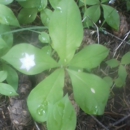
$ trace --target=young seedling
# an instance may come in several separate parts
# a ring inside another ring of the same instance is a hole
[[[25,74],[32,75],[40,73],[46,70],[54,69],[54,71],[36,86],[31,92],[28,97],[27,102],[29,110],[34,120],[38,122],[42,122],[46,121],[47,123],[48,130],[68,130],[66,129],[74,130],[76,126],[76,114],[74,109],[70,102],[67,93],[64,97],[63,92],[65,72],[69,74],[72,83],[74,98],[77,103],[84,112],[89,114],[96,115],[102,115],[108,99],[109,95],[110,84],[106,80],[101,78],[96,75],[82,71],[86,69],[90,70],[99,66],[102,61],[106,58],[109,52],[107,48],[103,46],[98,44],[94,44],[87,46],[76,53],[76,52],[81,44],[83,37],[83,28],[79,9],[74,0],[61,0],[55,8],[54,12],[52,13],[49,25],[49,35],[51,39],[51,44],[52,49],[56,52],[58,56],[58,60],[53,59],[50,54],[45,51],[44,46],[41,50],[29,44],[24,43],[16,45],[10,49],[8,53],[1,57],[19,71]]]

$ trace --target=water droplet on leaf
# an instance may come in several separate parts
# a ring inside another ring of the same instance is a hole
[[[42,105],[39,105],[37,109],[37,112],[39,116],[41,116],[46,113],[46,105],[45,107],[42,103]]]
[[[61,7],[56,7],[57,10],[61,12],[59,13],[62,13],[62,11]]]
[[[44,8],[40,5],[38,9],[38,11],[42,11],[43,9]]]
[[[95,91],[92,87],[91,89],[91,92],[94,93],[95,93]]]
[[[9,92],[9,94],[12,94],[14,92]]]
[[[98,106],[95,106],[95,112],[94,113],[95,115],[98,114]]]
[[[78,72],[81,72],[80,68],[79,70],[78,68]]]
[[[49,51],[47,51],[48,56],[49,55]]]
[[[116,0],[110,0],[109,3],[110,4],[114,4]]]
[[[47,39],[44,37],[42,37],[42,40],[45,41]]]
[[[101,24],[101,20],[99,20],[99,24]]]

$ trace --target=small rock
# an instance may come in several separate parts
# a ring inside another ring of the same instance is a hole
[[[33,121],[29,112],[28,109],[26,100],[32,88],[31,83],[27,76],[20,76],[19,80],[20,80],[19,84],[18,91],[19,96],[13,97],[10,98],[10,105],[8,107],[10,118],[13,125],[16,130],[31,130],[31,128],[33,125]]]

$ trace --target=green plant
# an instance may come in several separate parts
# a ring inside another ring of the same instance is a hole
[[[115,84],[117,87],[121,87],[125,85],[126,83],[126,78],[128,74],[127,75],[126,67],[129,63],[130,65],[130,59],[129,61],[130,53],[130,52],[127,52],[126,54],[122,56],[121,61],[119,61],[116,59],[111,59],[107,61],[106,62],[109,67],[114,68],[118,67],[118,77],[114,80]]]
[[[1,0],[0,3],[0,4],[7,5],[8,5],[14,1],[12,0]]]
[[[49,24],[50,18],[52,13],[52,9],[50,9],[50,7],[48,5],[49,2],[54,10],[56,8],[58,4],[61,0],[36,0],[38,1],[34,0],[27,0],[25,1],[21,0],[17,0],[19,4],[23,7],[18,15],[18,18],[21,24],[27,24],[31,23],[36,19],[37,15],[37,13],[40,13],[40,17],[42,22],[45,26],[48,26]]]
[[[24,1],[20,0],[17,0],[19,4],[23,7],[20,11],[20,13],[18,15],[18,19],[21,24],[25,24],[32,23],[35,19],[37,15],[38,12],[40,12],[40,16],[43,17],[44,14],[44,17],[42,21],[44,25],[47,25],[49,21],[49,17],[50,17],[52,11],[48,9],[46,9],[48,1],[46,0],[36,0],[38,1],[34,0],[28,0]]]
[[[100,65],[101,62],[107,57],[109,50],[105,47],[101,45],[97,44],[90,45],[86,47],[79,51],[75,54],[82,41],[83,35],[83,25],[82,27],[80,12],[74,0],[61,0],[52,14],[49,25],[49,33],[51,40],[51,45],[54,50],[59,55],[59,60],[55,60],[51,57],[51,53],[47,53],[48,46],[41,49],[39,49],[29,44],[24,43],[16,45],[9,50],[2,58],[2,59],[10,64],[14,67],[21,72],[29,75],[33,75],[41,72],[45,70],[50,70],[54,69],[52,73],[46,78],[37,85],[31,92],[28,98],[27,102],[29,110],[33,118],[38,122],[42,122],[47,121],[47,126],[49,130],[68,130],[66,129],[74,130],[76,125],[76,115],[73,107],[70,102],[67,93],[64,97],[63,92],[65,72],[69,74],[72,83],[74,96],[75,100],[82,110],[89,114],[98,115],[103,114],[105,106],[107,102],[109,95],[110,84],[108,82],[108,78],[103,79],[93,74],[82,71],[86,69],[90,70]]]
[[[102,1],[98,0],[79,0],[85,4],[84,19],[85,19],[84,21],[84,25],[85,27],[89,27],[93,25],[93,23],[95,23],[99,20],[102,15],[103,12],[103,14],[104,22],[102,22],[102,26],[105,22],[114,29],[117,30],[119,29],[120,20],[119,15],[117,11],[117,10],[110,6],[105,4],[105,3],[109,1],[107,0],[100,0]],[[90,7],[86,8],[86,5]]]
[[[128,12],[130,9],[130,0],[125,0],[127,9]],[[124,2],[124,1],[123,0],[123,2]]]
[[[104,21],[102,23],[101,27],[103,26],[105,22],[114,29],[117,30],[119,29],[120,19],[119,20],[119,15],[117,11],[117,10],[110,6],[104,3],[108,2],[110,0],[80,0],[80,4],[79,7],[85,6],[84,7],[81,12],[84,14],[83,19],[84,27],[88,27],[93,26],[94,22],[95,24],[101,17],[103,12]],[[25,1],[21,0],[17,0],[19,4],[23,7],[20,11],[18,15],[18,19],[21,24],[27,24],[31,23],[35,20],[37,16],[39,17],[40,15],[40,18],[42,22],[45,26],[48,26],[49,24],[50,19],[52,12],[52,8],[54,9],[56,9],[58,4],[61,0],[36,0],[38,1],[32,0],[27,0]],[[52,7],[48,6],[48,4],[49,2]],[[40,14],[39,16],[37,15],[39,12]]]
[[[0,1],[0,7],[2,11],[0,13],[0,35],[1,33],[0,38],[0,78],[1,76],[0,81],[0,94],[2,94],[8,96],[13,96],[17,95],[16,91],[18,87],[18,77],[17,72],[4,61],[3,61],[1,57],[7,53],[11,48],[13,44],[13,37],[12,33],[11,33],[7,35],[4,34],[10,31],[10,29],[9,25],[18,26],[19,26],[18,20],[16,18],[11,9],[6,6],[5,5],[11,3],[13,1],[6,1],[2,0],[4,1]],[[7,80],[6,81],[6,82],[3,81]],[[4,5],[2,4],[6,4]]]
[[[46,0],[27,0],[25,1],[17,0],[19,4],[23,7],[18,15],[18,18],[21,24],[26,24],[31,23],[36,19],[37,13],[40,13],[40,17],[42,22],[45,26],[48,26],[49,22],[52,12],[52,11],[47,5],[49,1],[51,5],[54,8],[56,8],[56,5],[62,0],[48,0],[50,1]]]

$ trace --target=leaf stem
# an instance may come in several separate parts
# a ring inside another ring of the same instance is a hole
[[[27,30],[30,31],[38,33],[41,33],[38,31],[34,31],[38,29],[39,30],[44,30],[48,29],[48,27],[38,26],[32,26],[34,27],[30,27],[17,29],[3,33],[0,33],[0,35],[7,35],[7,34],[19,32]]]

